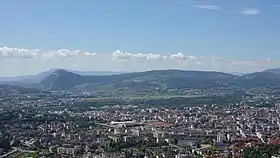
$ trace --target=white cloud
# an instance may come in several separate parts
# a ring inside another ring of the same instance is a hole
[[[41,58],[45,58],[64,57],[70,57],[89,56],[94,56],[97,54],[95,53],[85,52],[77,50],[73,51],[68,49],[61,49],[54,51],[47,51],[45,52],[38,49],[34,49],[16,48],[12,48],[5,46],[1,47],[0,48],[0,58],[19,58],[26,59]]]
[[[94,53],[88,52],[84,52],[82,53],[86,56],[96,56],[98,54]]]
[[[180,52],[176,54],[172,54],[168,57],[171,59],[174,60],[185,60],[188,58],[181,52]]]
[[[6,46],[2,47],[0,47],[0,58],[23,58],[28,59],[36,57],[37,55],[40,51],[37,49],[31,49],[15,48],[10,48]]]
[[[170,54],[168,57],[169,59],[177,61],[183,60],[187,60],[196,61],[197,59],[197,57],[193,56],[187,56],[182,53],[182,52],[178,52],[180,53]]]
[[[51,51],[39,54],[40,55],[44,58],[62,57],[74,57],[89,56],[96,56],[96,53],[84,52],[83,52],[79,50],[76,50],[72,51],[74,50],[64,49],[59,49],[55,51]]]
[[[215,5],[211,5],[207,4],[209,5],[203,4],[199,5],[194,5],[195,8],[203,9],[210,10],[220,10],[221,8],[219,6]]]
[[[6,74],[11,73],[3,69],[13,63],[13,72],[24,72],[27,70],[34,71],[45,70],[49,68],[70,68],[88,70],[96,70],[129,71],[141,71],[155,69],[168,69],[172,68],[179,69],[190,69],[211,70],[231,72],[242,72],[252,70],[260,70],[273,67],[280,67],[280,60],[269,58],[257,60],[244,60],[228,59],[219,57],[195,56],[187,55],[182,52],[165,54],[159,53],[145,53],[117,51],[104,53],[98,52],[98,54],[85,51],[64,49],[60,49],[52,51],[42,51],[38,49],[12,48],[5,46],[0,48],[0,59],[12,58],[16,60],[0,60],[0,73],[6,72]],[[117,62],[119,61],[126,61],[124,62]],[[27,59],[33,59],[31,60],[25,60]]]
[[[246,8],[239,12],[240,14],[248,16],[252,16],[257,15],[261,13],[259,9],[257,8]]]
[[[194,56],[189,56],[189,59],[193,60],[197,60],[198,59]]]
[[[187,56],[182,53],[183,52],[176,53],[172,53],[168,55],[157,54],[149,53],[136,53],[122,52],[119,50],[118,50],[112,53],[112,59],[115,61],[136,61],[134,60],[147,61],[153,60],[162,61],[185,61],[189,60],[190,61],[194,61],[200,63],[202,62],[198,62],[196,57],[194,56]]]
[[[145,53],[136,53],[122,52],[119,50],[116,51],[112,53],[113,60],[117,61],[134,60],[163,60],[167,59],[167,57],[159,54]]]

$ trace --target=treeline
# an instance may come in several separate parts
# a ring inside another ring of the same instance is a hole
[[[280,154],[280,145],[274,145],[264,144],[260,144],[262,145],[257,145],[257,146],[245,149],[243,155],[244,158],[271,158],[273,156]]]
[[[0,138],[0,148],[4,149],[4,151],[8,151],[11,147],[10,146],[10,141],[9,140],[4,138]]]
[[[243,99],[242,98],[241,96],[213,96],[209,97],[200,97],[192,98],[180,97],[160,98],[144,99],[146,98],[140,99],[129,99],[131,100],[125,99],[117,99],[111,98],[113,99],[95,100],[85,101],[81,103],[79,103],[79,105],[83,105],[96,107],[100,107],[108,105],[108,106],[119,105],[127,105],[131,104],[132,105],[136,105],[144,107],[156,107],[160,106],[177,107],[181,107],[191,105],[201,105],[208,104],[227,105],[234,104],[239,102]]]

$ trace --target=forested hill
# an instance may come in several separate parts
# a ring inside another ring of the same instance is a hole
[[[97,76],[85,76],[71,72],[65,70],[59,69],[43,79],[40,83],[40,87],[43,89],[52,90],[68,90],[77,88],[84,89],[93,89],[97,90],[101,89],[128,90],[134,89],[149,90],[157,90],[180,89],[186,89],[190,88],[197,89],[209,88],[222,87],[233,87],[252,88],[254,87],[280,85],[280,72],[279,74],[267,71],[253,73],[240,76],[226,73],[210,71],[194,71],[172,70],[159,70],[142,72],[119,74],[115,75]]]

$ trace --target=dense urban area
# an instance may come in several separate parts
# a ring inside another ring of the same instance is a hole
[[[190,88],[182,90],[174,90],[173,96],[171,91],[163,95],[153,92],[148,92],[132,96],[124,96],[114,93],[104,93],[93,91],[62,90],[58,91],[33,89],[7,85],[0,85],[0,158],[24,158],[28,157],[37,158],[58,158],[62,157],[69,158],[158,158],[225,158],[232,157],[237,158],[241,157],[248,158],[279,158],[280,150],[280,98],[277,86],[261,87],[244,89],[222,86],[214,88]]]

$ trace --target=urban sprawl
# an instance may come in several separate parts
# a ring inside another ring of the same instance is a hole
[[[249,98],[243,97],[243,100],[238,103],[221,106],[217,104],[191,105],[187,105],[178,107],[168,106],[161,106],[119,105],[91,106],[90,102],[102,102],[102,98],[89,98],[88,94],[80,94],[76,96],[74,93],[66,92],[55,94],[40,94],[32,95],[18,92],[10,88],[2,88],[0,92],[1,97],[0,108],[0,158],[9,157],[35,157],[46,158],[53,157],[57,158],[62,157],[69,158],[73,157],[90,158],[168,158],[184,158],[215,157],[219,158],[236,157],[272,157],[276,158],[278,154],[280,141],[280,104],[274,101],[280,99],[272,95],[255,94],[255,96]],[[270,106],[253,106],[261,103],[264,104],[270,103]],[[267,151],[262,153],[261,149]]]

